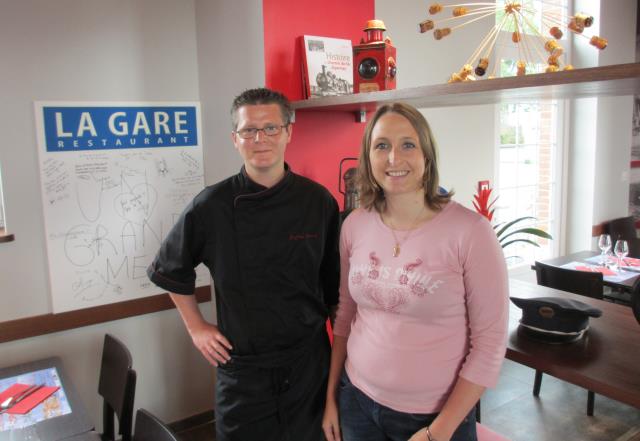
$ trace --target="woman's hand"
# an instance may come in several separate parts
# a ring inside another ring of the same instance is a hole
[[[329,441],[341,441],[341,435],[340,431],[338,410],[335,398],[327,398],[323,417],[322,426],[326,440]]]
[[[423,428],[416,432],[409,440],[410,441],[428,441],[428,438],[426,432],[426,428]]]

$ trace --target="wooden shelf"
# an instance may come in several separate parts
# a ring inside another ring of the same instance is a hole
[[[358,113],[372,111],[382,104],[398,101],[402,101],[419,108],[479,105],[532,100],[586,98],[590,97],[621,96],[640,94],[640,63],[632,63],[549,73],[527,75],[522,77],[511,77],[460,83],[425,86],[404,89],[319,98],[297,101],[291,103],[296,111],[348,111]]]

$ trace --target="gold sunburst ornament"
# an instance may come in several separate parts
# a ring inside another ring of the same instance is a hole
[[[429,14],[433,16],[449,15],[446,11],[450,11],[450,16],[438,20],[428,19],[419,23],[419,29],[421,33],[432,31],[435,39],[440,40],[452,34],[453,31],[473,22],[490,17],[497,17],[496,23],[483,39],[461,69],[450,76],[449,83],[475,80],[479,77],[483,77],[489,70],[491,56],[501,31],[508,29],[511,33],[511,40],[518,48],[518,60],[516,64],[516,76],[527,75],[527,66],[538,60],[544,65],[547,73],[573,69],[573,65],[562,62],[564,50],[560,42],[565,30],[588,39],[591,45],[600,50],[606,49],[607,40],[597,35],[588,36],[583,32],[592,26],[594,18],[588,14],[576,13],[571,16],[563,15],[558,8],[540,12],[534,7],[532,1],[515,1],[505,0],[501,2],[474,2],[449,5],[434,3],[429,6]],[[494,78],[496,63],[495,63],[488,78]],[[534,24],[535,16],[540,19],[541,27]]]

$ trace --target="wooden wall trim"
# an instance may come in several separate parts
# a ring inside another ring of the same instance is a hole
[[[38,336],[125,318],[161,311],[174,308],[174,304],[167,293],[143,298],[55,314],[51,313],[8,321],[0,322],[0,343]],[[210,286],[196,288],[196,297],[199,303],[211,301],[211,293]]]
[[[212,426],[211,430],[215,433],[215,413],[214,409],[212,409],[171,423],[167,424],[174,433],[183,432],[201,426],[205,424],[211,424]]]
[[[597,237],[601,235],[599,234],[604,234],[606,222],[600,224],[592,226],[592,237]]]
[[[5,229],[6,228],[0,228],[0,243],[6,242],[10,242],[14,240],[15,239],[14,234],[7,233]]]
[[[597,237],[601,234],[603,234],[607,232],[607,228],[608,220],[597,225],[593,225],[592,228],[592,237]],[[640,219],[635,220],[635,225],[636,229],[640,229]]]

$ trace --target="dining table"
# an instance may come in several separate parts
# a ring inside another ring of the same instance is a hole
[[[87,411],[74,387],[73,383],[66,373],[62,361],[57,356],[44,359],[7,366],[0,368],[0,394],[3,398],[3,403],[10,402],[7,397],[14,390],[24,389],[28,385],[35,385],[41,390],[46,388],[50,394],[34,407],[22,413],[12,412],[8,408],[0,412],[0,441],[60,441],[92,430],[94,426]],[[20,404],[16,402],[15,407]]]
[[[540,260],[541,263],[553,266],[572,269],[576,269],[596,271],[604,271],[603,276],[603,285],[608,286],[617,291],[631,293],[635,283],[640,277],[640,260],[628,258],[622,260],[629,265],[622,265],[623,269],[618,268],[617,258],[610,255],[606,256],[606,262],[604,266],[602,264],[602,257],[600,253],[593,251],[585,250],[549,259]],[[535,264],[530,267],[535,271]]]
[[[521,298],[557,297],[579,301],[602,310],[602,317],[590,318],[588,330],[582,338],[576,342],[563,344],[551,344],[533,339],[521,331],[519,324],[523,311],[510,301],[509,333],[507,345],[506,358],[511,360],[612,399],[640,409],[640,324],[635,318],[631,309],[625,306],[559,290],[516,279],[510,279],[510,296]]]

